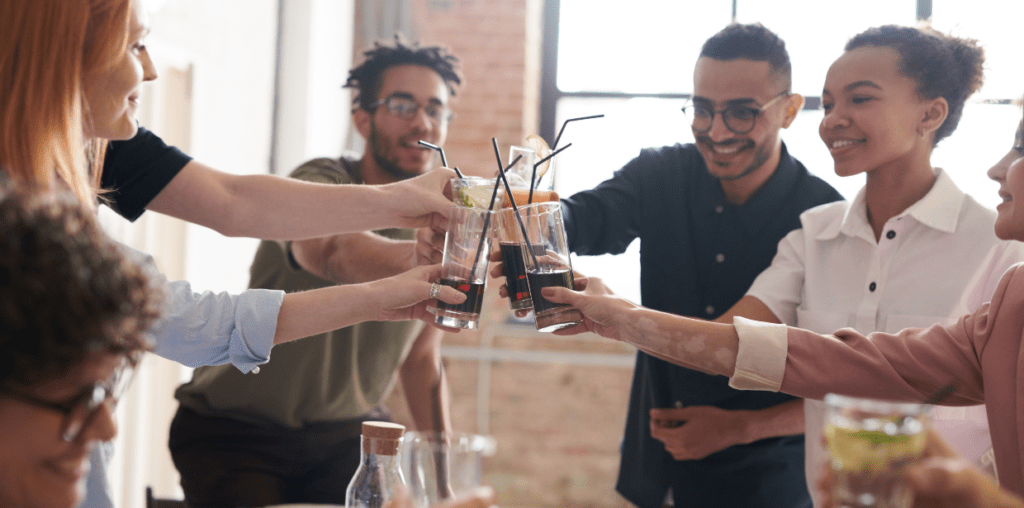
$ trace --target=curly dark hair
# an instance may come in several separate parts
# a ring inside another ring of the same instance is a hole
[[[916,82],[918,96],[927,101],[942,96],[947,100],[949,110],[948,116],[935,133],[933,146],[956,130],[967,98],[979,89],[983,83],[984,51],[975,39],[961,38],[943,34],[929,27],[914,27],[886,25],[869,29],[851,38],[845,47],[846,51],[868,46],[892,48],[900,55],[900,73]]]
[[[364,52],[365,62],[350,70],[344,88],[355,88],[357,92],[353,100],[357,107],[372,112],[382,83],[385,71],[392,67],[402,65],[419,65],[432,69],[440,75],[448,87],[450,94],[454,96],[456,92],[456,85],[462,85],[462,77],[458,67],[459,59],[440,46],[430,46],[422,47],[417,43],[406,43],[400,35],[396,35],[393,46],[382,42],[375,42],[374,47]]]
[[[0,181],[0,386],[31,387],[67,374],[93,354],[106,353],[124,356],[134,362],[140,352],[150,348],[149,330],[160,314],[163,294],[154,284],[150,270],[128,259],[125,250],[102,231],[94,215],[69,193],[45,194],[30,192],[10,181]]]
[[[745,59],[768,62],[773,74],[778,77],[786,90],[791,89],[792,79],[792,67],[790,57],[784,41],[776,34],[759,23],[746,24],[732,23],[709,38],[703,45],[699,56],[721,61],[729,61],[739,59]]]

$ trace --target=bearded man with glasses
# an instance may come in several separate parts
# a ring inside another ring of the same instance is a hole
[[[445,380],[439,366],[441,331],[410,322],[367,322],[302,340],[274,350],[272,362],[262,366],[259,375],[245,375],[230,366],[197,368],[191,381],[176,391],[180,406],[170,429],[170,448],[189,505],[195,508],[210,506],[258,506],[304,503],[336,504],[345,497],[345,490],[359,463],[361,421],[391,419],[383,404],[398,377],[404,389],[417,429],[450,431]],[[405,43],[397,37],[393,44],[378,43],[364,54],[365,61],[350,71],[345,87],[355,88],[353,125],[367,141],[364,154],[315,159],[301,165],[289,176],[311,182],[339,185],[384,184],[415,177],[436,167],[436,152],[417,143],[423,141],[442,147],[453,115],[447,103],[461,81],[456,58],[441,47]],[[441,262],[430,253],[418,254],[413,230],[392,229],[291,242],[262,241],[251,268],[251,287],[298,292],[331,285],[361,283],[395,275],[421,264]],[[446,391],[438,429],[431,403],[438,384]]]
[[[644,306],[685,316],[715,319],[741,299],[757,275],[771,264],[779,241],[790,231],[800,227],[799,216],[804,210],[843,198],[790,155],[778,134],[792,123],[802,104],[802,96],[790,93],[791,65],[783,40],[763,26],[732,24],[705,41],[694,71],[694,94],[684,109],[696,142],[646,150],[598,187],[563,200],[566,229],[572,252],[582,255],[621,254],[638,237],[641,242],[641,293]],[[640,508],[661,508],[670,489],[672,502],[678,507],[811,507],[803,472],[804,449],[802,401],[782,394],[733,390],[726,379],[686,369],[638,351],[623,441],[617,491]]]
[[[125,251],[103,233],[91,211],[84,210],[74,196],[33,194],[20,190],[10,181],[0,181],[0,291],[0,506],[72,508],[84,499],[90,452],[100,444],[116,437],[114,407],[132,379],[132,373],[142,353],[150,347],[148,332],[158,317],[163,298],[147,269],[129,260]]]

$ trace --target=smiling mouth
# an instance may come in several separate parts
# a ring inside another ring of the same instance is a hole
[[[830,150],[841,150],[858,144],[865,143],[867,140],[859,139],[836,139],[827,144]]]
[[[717,155],[731,156],[748,148],[754,144],[750,142],[735,141],[719,144],[706,139],[704,139],[699,142],[707,149]]]

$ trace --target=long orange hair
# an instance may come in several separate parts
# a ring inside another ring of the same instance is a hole
[[[130,0],[3,0],[0,4],[0,141],[0,171],[32,188],[51,190],[58,179],[72,190],[86,206],[94,206],[96,185],[90,183],[90,166],[97,177],[102,163],[102,145],[86,142],[83,133],[83,120],[86,116],[82,90],[83,76],[110,65],[127,44]]]

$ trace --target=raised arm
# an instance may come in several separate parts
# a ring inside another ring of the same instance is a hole
[[[148,205],[149,209],[211,228],[227,236],[243,236],[274,240],[303,239],[392,227],[444,227],[451,202],[443,195],[448,181],[456,175],[451,169],[439,168],[419,177],[392,184],[376,186],[341,186],[310,183],[272,175],[235,175],[219,171],[192,159]]]
[[[396,240],[371,232],[362,232],[291,242],[290,248],[295,261],[307,271],[321,278],[344,284],[362,283],[392,276],[411,269],[417,265],[416,242],[411,240]]]

